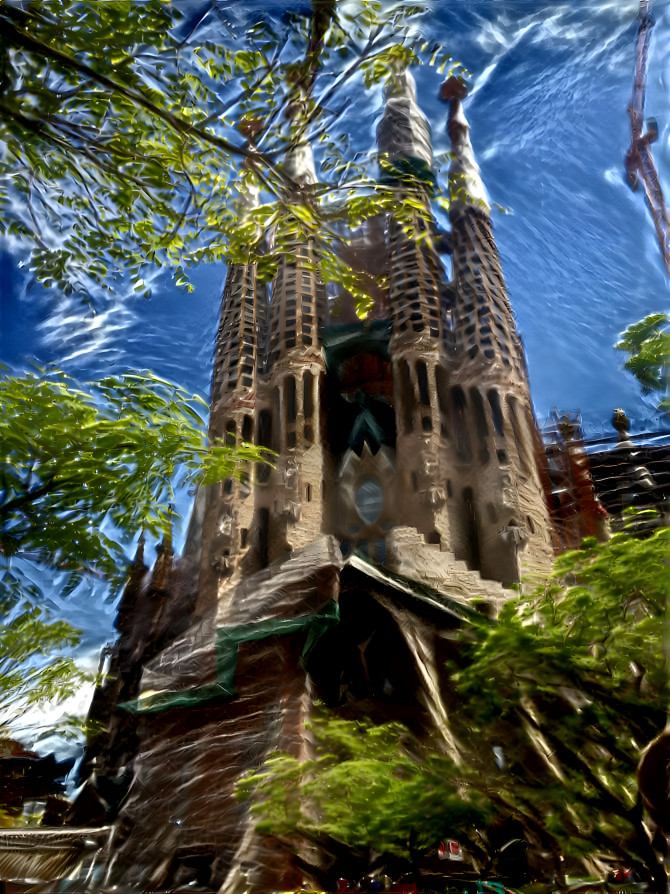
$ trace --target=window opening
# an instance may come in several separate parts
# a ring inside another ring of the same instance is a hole
[[[280,407],[280,395],[278,387],[274,387],[272,395],[272,424],[270,427],[270,432],[272,437],[271,444],[272,449],[277,453],[281,448],[279,441],[279,435],[281,426]]]
[[[480,549],[476,515],[476,511],[474,503],[473,492],[471,488],[464,489],[462,497],[464,506],[466,542],[467,544],[468,556],[467,560],[472,569],[479,571],[481,567]]]
[[[412,412],[414,401],[414,396],[409,374],[409,368],[407,362],[402,358],[398,364],[400,395],[400,400],[402,408],[402,417],[403,429],[405,433],[412,431]]]
[[[311,419],[314,411],[313,386],[313,377],[311,371],[305,371],[303,377],[303,406],[304,416],[306,420]]]
[[[498,436],[504,437],[504,427],[503,416],[499,396],[497,392],[493,390],[490,390],[487,395],[491,409],[493,422],[495,431]]]
[[[425,362],[419,361],[416,366],[420,402],[425,406],[430,406],[430,398],[428,382],[427,368]]]
[[[525,444],[517,412],[515,397],[509,397],[507,401],[510,413],[510,418],[515,441],[517,446],[517,450],[522,468],[525,472],[529,472],[529,465],[527,452],[525,448]]]
[[[355,502],[358,513],[362,520],[367,524],[372,524],[377,521],[382,512],[384,505],[384,496],[383,489],[379,480],[371,476],[367,476],[361,483],[356,491],[355,498]]]
[[[287,425],[295,423],[297,415],[297,398],[295,377],[289,376],[285,379],[284,386],[284,394],[286,421]]]
[[[448,388],[448,377],[446,372],[441,366],[437,366],[435,370],[437,397],[440,416],[440,429],[442,436],[448,437],[448,417],[449,411]]]
[[[473,405],[476,430],[479,443],[479,458],[482,465],[486,465],[489,460],[488,440],[489,432],[486,417],[484,403],[481,394],[477,388],[472,388],[470,392],[471,401]]]
[[[464,392],[460,386],[456,386],[451,389],[452,402],[457,454],[459,459],[464,462],[469,462],[472,458],[472,451],[470,439],[468,431],[466,413],[466,400]]]

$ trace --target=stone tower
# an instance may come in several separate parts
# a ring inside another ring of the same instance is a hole
[[[448,752],[458,755],[448,724],[450,694],[440,671],[448,657],[449,631],[483,609],[493,614],[523,573],[547,571],[552,560],[548,515],[538,467],[538,442],[523,353],[507,297],[485,195],[473,154],[458,81],[445,84],[453,158],[451,169],[451,279],[440,250],[447,242],[431,215],[431,197],[436,189],[429,125],[418,107],[413,77],[403,73],[389,86],[378,134],[382,178],[400,194],[411,194],[413,212],[380,216],[354,242],[351,261],[387,273],[368,320],[330,313],[314,244],[295,242],[267,290],[259,284],[253,265],[231,266],[225,284],[212,387],[211,432],[231,444],[249,440],[275,453],[272,463],[249,468],[242,481],[230,479],[199,494],[180,572],[190,584],[174,590],[157,643],[143,668],[135,699],[122,707],[134,714],[137,745],[130,784],[110,839],[101,878],[105,885],[166,889],[192,881],[194,865],[206,865],[216,888],[230,892],[279,890],[299,885],[300,877],[272,842],[255,834],[247,809],[234,798],[235,781],[277,748],[298,755],[305,752],[304,724],[317,697],[336,710],[379,719],[403,719],[417,732],[439,736]],[[310,146],[296,145],[285,161],[297,204],[316,181]],[[122,767],[96,765],[95,773],[117,787],[130,778],[126,756]],[[346,294],[332,299],[331,308],[347,308]]]
[[[456,85],[448,83],[443,90],[450,102],[448,129],[452,144],[451,187],[451,283],[440,256],[430,202],[435,187],[429,124],[418,107],[413,77],[404,72],[389,86],[378,136],[383,175],[401,193],[410,189],[417,208],[408,220],[388,215],[377,248],[386,256],[387,293],[378,299],[371,321],[343,324],[327,319],[326,292],[318,277],[313,245],[296,243],[292,259],[282,262],[267,293],[257,285],[253,268],[240,265],[230,269],[224,295],[212,390],[212,433],[232,443],[251,440],[278,453],[273,467],[255,469],[255,485],[227,480],[209,500],[205,522],[200,591],[216,603],[244,577],[324,533],[335,534],[345,554],[354,552],[383,563],[399,536],[431,546],[438,564],[460,559],[483,578],[509,585],[528,572],[546,570],[552,559],[547,508],[537,465],[539,443],[523,353],[508,300],[484,192]],[[292,151],[286,165],[296,186],[296,198],[316,180],[311,150],[302,144]],[[418,174],[408,186],[402,177],[403,167]]]

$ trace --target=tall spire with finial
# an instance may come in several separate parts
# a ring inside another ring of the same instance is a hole
[[[514,369],[516,373],[526,377],[525,361],[508,298],[497,247],[493,238],[488,199],[470,141],[470,127],[463,110],[462,100],[467,94],[466,86],[460,78],[452,76],[442,85],[440,97],[450,103],[447,131],[452,145],[452,160],[449,173],[450,187],[450,218],[452,226],[452,266],[457,295],[455,340],[468,364],[473,360],[485,369],[490,366]]]
[[[470,455],[473,466],[468,480],[461,476],[464,487],[462,500],[479,531],[481,572],[484,577],[502,576],[503,581],[519,580],[519,573],[550,567],[553,556],[549,535],[549,517],[536,460],[538,435],[532,404],[525,358],[507,293],[499,255],[493,236],[488,199],[470,141],[470,128],[461,104],[468,91],[462,79],[452,76],[443,83],[440,96],[450,104],[447,128],[452,147],[450,174],[450,208],[452,260],[454,343],[455,348],[450,377],[453,402],[453,417],[461,456]],[[476,461],[470,444],[479,444]]]
[[[382,178],[397,186],[399,197],[412,198],[412,211],[404,207],[400,214],[390,218],[388,228],[388,259],[389,307],[393,321],[393,347],[429,341],[436,347],[441,335],[440,291],[443,273],[439,258],[426,237],[432,226],[430,197],[434,184],[432,149],[428,122],[417,104],[415,80],[409,71],[403,71],[392,78],[385,92],[385,108],[377,133]],[[425,206],[420,211],[416,204]]]

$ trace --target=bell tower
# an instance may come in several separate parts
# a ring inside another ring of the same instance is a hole
[[[264,346],[268,323],[268,302],[267,289],[256,277],[256,264],[231,264],[227,272],[216,344],[211,390],[210,438],[223,440],[228,446],[254,441],[256,430],[256,407],[264,356]],[[239,479],[231,477],[202,489],[196,500],[196,512],[202,512],[200,562],[200,575],[196,608],[198,615],[215,607],[221,592],[231,580],[243,573],[250,544],[250,533],[254,514],[252,470],[249,466]]]
[[[261,564],[271,562],[280,556],[307,544],[322,531],[323,438],[320,395],[325,367],[319,336],[326,314],[326,292],[319,273],[318,259],[312,241],[297,241],[289,247],[291,254],[282,258],[271,286],[269,350],[264,387],[259,405],[259,443],[277,452],[274,470],[262,472],[257,479],[256,502],[257,531],[264,545]],[[295,185],[294,201],[300,202],[316,181],[311,146],[299,144],[289,151],[284,168]]]
[[[392,325],[389,351],[392,358],[397,438],[397,477],[403,490],[402,523],[417,529],[428,543],[449,545],[450,539],[444,476],[441,469],[444,447],[436,380],[445,362],[444,329],[442,306],[445,272],[435,247],[434,224],[429,201],[435,186],[429,124],[417,104],[415,81],[408,71],[396,76],[387,89],[386,107],[377,134],[380,156],[401,197],[414,199],[410,220],[390,215],[387,234],[389,303]],[[410,186],[403,185],[403,171],[411,172]]]
[[[449,101],[448,133],[453,147],[450,174],[450,211],[452,258],[452,309],[454,349],[449,366],[449,392],[444,401],[449,404],[452,423],[452,527],[460,535],[454,539],[454,551],[485,577],[511,582],[526,573],[547,571],[553,559],[549,515],[538,469],[542,447],[533,412],[523,348],[517,333],[492,230],[488,200],[470,142],[470,129],[460,101],[466,96],[462,82],[452,76],[442,87],[441,97]]]

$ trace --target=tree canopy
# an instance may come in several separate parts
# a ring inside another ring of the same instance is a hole
[[[553,584],[530,599],[522,597],[505,605],[496,624],[473,632],[464,645],[462,668],[454,675],[465,721],[460,732],[473,744],[467,760],[473,779],[499,810],[521,819],[532,842],[551,851],[558,872],[562,857],[577,859],[599,853],[647,868],[652,873],[661,871],[652,853],[636,792],[635,773],[642,749],[664,728],[667,707],[668,681],[664,644],[665,612],[670,576],[667,559],[670,530],[661,527],[645,540],[622,532],[603,545],[589,539],[582,550],[566,553],[556,561]]]
[[[315,757],[303,761],[282,752],[272,756],[258,773],[250,773],[238,783],[238,797],[242,800],[253,798],[252,812],[259,816],[258,831],[279,837],[290,844],[298,837],[304,842],[320,846],[336,860],[342,872],[344,864],[358,876],[395,857],[410,861],[429,848],[435,848],[441,839],[481,825],[491,816],[485,800],[465,782],[458,788],[453,781],[459,777],[452,761],[425,743],[421,743],[400,723],[377,725],[330,716],[323,710],[307,728],[315,744]]]
[[[274,754],[258,772],[241,782],[240,792],[253,798],[260,830],[282,837],[289,847],[298,837],[335,851],[331,842],[388,856],[436,846],[443,834],[464,843],[480,872],[496,872],[502,843],[490,831],[509,819],[519,824],[528,845],[530,872],[561,878],[585,864],[592,872],[617,864],[632,865],[664,891],[666,873],[652,847],[634,780],[642,749],[664,728],[669,691],[664,647],[665,605],[670,583],[667,561],[670,529],[660,528],[644,540],[623,532],[604,544],[586,540],[584,548],[559,557],[551,583],[531,596],[522,595],[506,604],[495,622],[462,628],[459,662],[447,669],[458,708],[450,713],[452,730],[462,755],[457,767],[429,742],[416,743],[407,730],[396,724],[374,730],[353,721],[318,720],[314,728],[315,756],[303,764],[286,755]]]
[[[32,246],[32,268],[45,283],[89,296],[99,287],[116,289],[120,275],[130,278],[139,292],[148,292],[147,271],[163,264],[173,268],[177,283],[188,285],[186,267],[208,260],[258,261],[260,276],[270,276],[281,257],[290,256],[296,241],[316,243],[323,279],[340,281],[365,305],[367,284],[340,261],[333,249],[343,238],[339,224],[343,218],[351,228],[392,206],[396,215],[414,202],[409,179],[401,199],[393,187],[377,182],[375,165],[364,147],[352,161],[347,121],[353,87],[381,84],[405,66],[429,63],[442,72],[452,61],[440,46],[423,40],[418,26],[424,5],[363,0],[348,4],[319,0],[279,19],[251,9],[243,22],[228,17],[219,4],[188,5],[123,0],[22,3],[0,0],[0,136],[6,145],[0,161],[0,231]],[[287,149],[307,141],[316,148],[319,182],[308,189],[293,182],[283,164]]]
[[[632,324],[621,334],[621,338],[615,347],[628,353],[629,357],[623,367],[633,374],[640,384],[643,394],[655,394],[659,400],[658,409],[666,413],[670,413],[670,317],[663,313],[650,314],[642,320]]]
[[[46,605],[48,593],[55,588],[61,598],[68,595],[87,577],[98,578],[117,589],[128,570],[127,547],[142,529],[158,537],[169,528],[175,486],[218,481],[241,472],[246,462],[259,458],[258,448],[243,444],[233,449],[221,444],[208,444],[204,420],[206,401],[150,374],[130,373],[81,386],[64,374],[54,370],[0,379],[0,707],[0,725],[36,704],[70,694],[83,679],[69,657],[54,658],[54,654],[77,644],[79,633],[64,621],[50,620]]]

